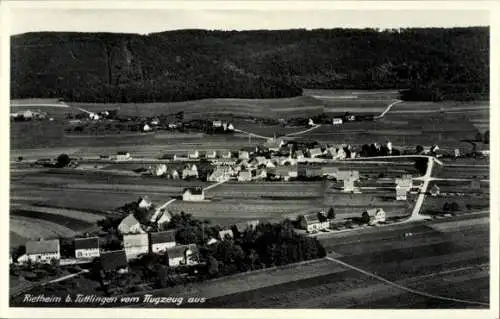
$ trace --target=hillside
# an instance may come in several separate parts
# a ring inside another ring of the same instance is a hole
[[[188,30],[172,31],[146,35],[127,34],[46,32],[17,35],[11,38],[12,64],[11,62],[12,98],[39,97],[47,98],[61,97],[67,100],[85,102],[155,102],[181,101],[206,98],[280,98],[301,95],[302,88],[321,89],[352,89],[412,88],[403,96],[409,99],[482,99],[488,94],[489,74],[489,28],[484,27],[443,29],[409,29],[379,32],[372,29],[293,30],[271,31],[226,31]]]

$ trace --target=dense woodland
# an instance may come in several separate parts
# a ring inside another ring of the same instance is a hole
[[[216,97],[269,98],[299,96],[304,88],[339,89],[372,89],[395,88],[404,89],[402,97],[409,100],[487,99],[489,82],[489,27],[472,27],[447,29],[439,28],[387,30],[363,29],[335,29],[263,31],[223,31],[189,30],[172,31],[146,35],[129,34],[48,32],[17,35],[11,38],[12,61],[11,65],[12,97],[56,97],[72,101],[95,102],[125,102],[176,101]]]

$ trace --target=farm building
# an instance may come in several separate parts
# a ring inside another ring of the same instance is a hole
[[[28,241],[25,246],[26,248],[26,255],[27,259],[34,263],[49,263],[53,260],[60,260],[60,244],[59,239],[54,239],[51,240]]]
[[[203,189],[200,187],[192,187],[190,188],[185,188],[182,195],[183,201],[203,201],[205,198]]]
[[[219,238],[222,240],[224,240],[228,238],[228,237],[232,239],[234,238],[234,235],[232,230],[230,229],[227,229],[219,231]]]
[[[396,179],[396,200],[407,200],[407,194],[410,190],[412,187],[412,179],[402,178],[400,179]]]
[[[218,128],[222,127],[222,121],[218,120],[214,120],[212,123],[212,125],[214,128]]]
[[[199,157],[199,151],[197,150],[193,151],[192,151],[188,153],[188,158],[191,159],[198,159]]]
[[[264,143],[264,148],[268,149],[269,151],[276,152],[280,150],[283,145],[284,147],[285,143],[282,139],[277,139],[273,138],[268,140]]]
[[[75,238],[74,242],[75,254],[75,258],[91,258],[100,256],[99,239],[98,237],[91,237],[89,238]]]
[[[275,168],[276,166],[276,164],[270,159],[269,159],[265,161],[265,164],[264,164],[266,168]]]
[[[235,172],[233,168],[229,166],[218,166],[213,172],[207,179],[207,181],[212,182],[220,182],[228,180],[235,174]]]
[[[127,260],[136,259],[141,255],[149,253],[149,240],[147,232],[142,234],[131,234],[123,236],[123,244],[126,254]]]
[[[435,183],[431,188],[429,192],[431,196],[438,196],[440,193],[440,189]]]
[[[238,177],[238,181],[250,181],[252,180],[252,176],[251,171],[245,170],[243,170],[239,172]]]
[[[342,118],[333,118],[332,120],[332,124],[335,125],[339,125],[343,124],[343,122]]]
[[[293,165],[295,166],[283,166],[277,167],[274,171],[274,175],[277,177],[286,181],[290,180],[292,178],[297,178],[298,176],[297,166]]]
[[[160,164],[156,165],[150,166],[149,171],[152,175],[157,176],[162,176],[166,174],[167,172],[167,168],[165,164]]]
[[[137,220],[133,214],[129,214],[128,216],[124,218],[118,226],[118,230],[120,234],[124,235],[125,234],[144,233],[144,230],[143,230],[141,225],[138,220]]]
[[[176,246],[176,242],[175,238],[177,230],[172,230],[157,232],[153,232],[148,235],[150,235],[151,253],[163,253],[168,249]]]
[[[127,160],[131,159],[130,153],[122,151],[121,152],[117,152],[116,156],[116,160],[119,161]]]
[[[128,263],[126,254],[125,250],[117,250],[115,251],[103,252],[100,257],[101,268],[105,272],[109,272],[128,273]]]
[[[169,267],[176,267],[182,265],[194,265],[198,264],[199,260],[198,251],[196,244],[191,244],[187,245],[183,245],[177,246],[167,249],[167,253],[169,260]]]
[[[205,155],[205,158],[210,159],[215,159],[217,156],[217,152],[214,150],[210,150],[212,151],[207,151]]]
[[[223,151],[221,154],[221,158],[224,159],[229,159],[233,156],[232,155],[230,151]]]
[[[184,168],[182,172],[182,179],[185,179],[191,177],[197,178],[199,177],[197,167],[193,164],[194,165],[190,166],[189,165]]]
[[[162,209],[158,215],[160,217],[158,217],[153,221],[157,224],[158,228],[167,223],[170,222],[172,216],[171,215],[169,212]]]
[[[367,213],[370,218],[369,225],[376,225],[374,224],[382,223],[386,221],[386,214],[384,210],[380,208],[372,208],[374,209],[369,209],[364,213]]]
[[[243,160],[249,160],[250,156],[249,157],[249,152],[247,151],[241,151],[241,149],[238,153],[238,159]]]
[[[343,147],[339,147],[337,150],[335,155],[333,155],[333,159],[336,160],[342,160],[346,159],[347,155]]]
[[[313,148],[308,151],[309,155],[309,158],[315,158],[320,156],[324,154],[323,153],[321,149],[322,148]]]
[[[300,221],[300,225],[302,229],[304,229],[308,232],[313,232],[328,228],[329,226],[329,221],[323,214],[320,221],[320,214],[316,213],[312,213],[303,216]]]
[[[230,131],[234,131],[234,127],[232,123],[229,123],[227,127],[227,130]]]
[[[310,117],[308,121],[308,126],[313,126],[316,124],[314,122]]]

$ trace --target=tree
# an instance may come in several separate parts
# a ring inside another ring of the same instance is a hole
[[[490,131],[488,130],[484,132],[484,138],[483,140],[485,144],[489,144],[490,138]]]
[[[366,211],[362,213],[361,222],[364,224],[368,224],[370,221],[370,215]]]
[[[416,148],[416,152],[417,154],[421,154],[424,150],[424,149],[421,145],[417,145]]]
[[[330,219],[335,219],[336,215],[335,217],[335,213],[333,207],[330,207],[330,208],[327,213],[327,218]]]
[[[445,202],[443,206],[443,211],[445,212],[449,212],[451,209],[451,207],[449,203],[447,202]]]
[[[17,159],[18,162],[22,162],[23,161],[23,157],[21,156],[20,155]]]
[[[475,141],[480,142],[484,141],[483,140],[483,135],[479,132],[476,134]]]
[[[455,212],[460,210],[460,207],[458,203],[457,202],[453,202],[452,204],[451,202],[450,209],[451,211]]]
[[[428,160],[425,158],[417,158],[415,161],[415,167],[420,174],[422,174],[422,175],[426,173],[428,164]]]
[[[322,222],[324,222],[328,219],[327,218],[323,212],[318,212],[317,215],[319,221]]]
[[[71,160],[67,154],[61,154],[57,157],[57,161],[56,166],[60,168],[66,167],[71,161]]]

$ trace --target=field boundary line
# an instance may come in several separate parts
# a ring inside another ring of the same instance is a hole
[[[386,108],[380,115],[376,116],[375,115],[375,119],[379,119],[384,117],[386,113],[387,113],[391,110],[393,106],[404,101],[400,100],[396,100],[398,101],[393,102],[386,107]]]
[[[310,128],[302,131],[291,133],[285,135],[282,137],[288,137],[301,135],[307,133],[320,127],[322,126],[319,124],[317,124]]]
[[[435,295],[410,288],[401,285],[384,278],[380,276],[347,263],[332,257],[324,257],[329,260],[337,263],[354,270],[370,277],[377,279],[390,285],[405,291],[418,295],[435,299],[458,302],[461,303],[472,304],[485,306],[489,306],[489,303],[485,303],[477,301],[474,301],[459,299],[448,297]]]

